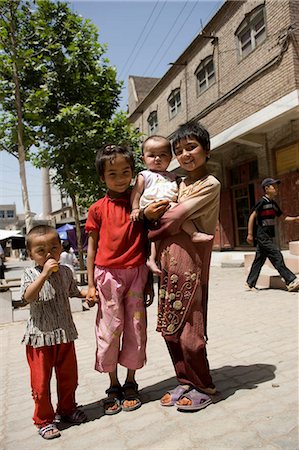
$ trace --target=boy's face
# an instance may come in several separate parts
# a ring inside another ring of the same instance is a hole
[[[277,196],[279,188],[279,185],[277,184],[273,184],[265,187],[265,191],[266,195],[270,198],[273,198]]]
[[[172,158],[171,152],[169,151],[169,147],[162,141],[149,140],[146,144],[143,151],[143,159],[147,169],[156,172],[162,172],[166,170],[170,163]]]
[[[58,263],[61,253],[62,249],[60,241],[55,232],[49,232],[42,235],[38,235],[32,236],[31,243],[31,247],[28,251],[30,258],[35,261],[36,265],[43,267],[46,261],[50,258],[54,258]]]
[[[112,195],[118,195],[125,192],[129,188],[133,175],[131,167],[128,161],[121,155],[116,155],[114,160],[105,162],[104,175],[102,178],[102,180],[106,185]]]
[[[188,172],[192,172],[206,164],[206,159],[209,155],[210,152],[208,150],[204,150],[201,144],[193,137],[187,138],[177,143],[175,147],[175,153],[178,161],[181,167]]]

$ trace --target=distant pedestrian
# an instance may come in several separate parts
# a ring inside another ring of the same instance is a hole
[[[29,256],[35,263],[35,267],[26,268],[22,277],[21,290],[22,299],[30,304],[30,314],[22,342],[26,344],[26,354],[30,370],[32,394],[35,404],[33,420],[38,429],[40,435],[47,440],[59,437],[60,433],[55,423],[55,414],[51,401],[50,383],[53,367],[56,373],[58,402],[56,410],[56,415],[65,421],[76,424],[84,422],[87,418],[83,411],[76,408],[75,393],[78,383],[77,363],[74,342],[78,335],[70,310],[69,297],[83,297],[85,293],[79,291],[69,268],[58,264],[61,252],[61,244],[59,236],[55,229],[47,225],[40,225],[31,229],[26,238],[26,244]]]
[[[278,187],[281,182],[279,179],[267,178],[262,181],[262,187],[264,191],[264,195],[257,203],[249,218],[248,225],[248,229],[247,242],[252,245],[254,244],[254,235],[253,237],[254,224],[256,224],[256,254],[249,273],[246,286],[249,290],[254,290],[261,270],[267,258],[268,258],[278,272],[285,281],[288,291],[297,291],[299,288],[299,280],[294,273],[287,268],[284,261],[283,256],[275,241],[275,218],[279,217],[283,214],[279,206],[274,200],[278,193]],[[288,222],[292,221],[299,223],[299,216],[286,216],[284,220]]]
[[[22,261],[26,261],[28,256],[27,253],[26,249],[25,248],[21,248],[23,249],[20,249],[20,260]]]
[[[108,188],[107,195],[90,206],[85,229],[89,233],[87,259],[88,283],[87,301],[92,302],[97,301],[97,292],[99,297],[96,321],[96,332],[97,348],[95,369],[100,372],[109,373],[110,386],[106,391],[107,397],[104,401],[104,413],[110,415],[123,411],[131,411],[141,406],[135,375],[136,370],[142,368],[146,360],[146,318],[144,300],[144,290],[148,276],[148,269],[145,264],[147,253],[147,243],[143,223],[130,221],[130,186],[134,169],[134,155],[126,146],[104,146],[96,155],[96,167],[98,175]],[[127,368],[127,374],[124,386],[120,384],[117,372],[119,364]]]
[[[62,248],[63,248],[62,252],[60,256],[60,261],[58,262],[62,265],[65,265],[70,268],[72,272],[74,277],[75,277],[75,267],[78,263],[78,260],[74,252],[71,248],[70,242],[68,240],[64,240],[62,244]]]
[[[5,254],[2,246],[0,243],[0,284],[2,284],[5,278],[4,271],[5,273],[5,267],[4,263],[5,259]]]

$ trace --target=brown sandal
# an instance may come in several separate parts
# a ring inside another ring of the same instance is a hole
[[[112,386],[106,390],[107,397],[103,400],[104,411],[105,415],[113,415],[118,413],[122,410],[121,403],[122,395],[122,391],[120,386]],[[110,409],[108,409],[108,405],[110,405]],[[112,408],[113,406],[117,406],[113,409]]]
[[[122,388],[123,392],[123,396],[124,398],[122,402],[122,410],[128,412],[138,409],[142,405],[141,401],[139,397],[138,388],[138,384],[135,382],[126,382],[123,386]],[[124,404],[125,401],[136,401],[136,405],[130,406],[125,407]],[[126,391],[134,391],[134,393],[132,394],[127,394]]]

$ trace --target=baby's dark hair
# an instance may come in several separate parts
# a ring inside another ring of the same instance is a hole
[[[99,177],[103,177],[104,175],[106,162],[109,161],[110,163],[114,161],[117,155],[123,156],[130,166],[134,175],[135,165],[134,156],[132,150],[127,147],[123,146],[111,145],[104,145],[97,153],[95,163],[97,173]]]
[[[166,145],[164,146],[167,147],[169,151],[169,154],[172,155],[171,143],[170,142],[168,139],[160,135],[150,135],[142,144],[142,148],[141,146],[142,152],[142,156],[144,153],[145,147],[147,143],[151,140],[156,141],[156,142],[161,141],[162,145]]]
[[[34,237],[44,235],[49,233],[53,233],[57,235],[57,238],[59,242],[61,242],[60,237],[56,229],[53,227],[49,225],[44,224],[42,225],[38,225],[32,228],[28,233],[26,237],[26,246],[27,250],[31,251],[32,242]]]
[[[176,153],[175,150],[176,145],[181,141],[187,138],[191,138],[192,137],[196,139],[202,146],[204,150],[209,151],[210,149],[210,137],[209,133],[203,125],[199,123],[195,122],[189,122],[179,126],[179,127],[172,138],[172,148],[174,153]]]
[[[69,241],[68,240],[65,240],[62,242],[62,246],[64,250],[68,252],[70,250],[71,246]]]

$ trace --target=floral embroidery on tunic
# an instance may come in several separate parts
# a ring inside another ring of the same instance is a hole
[[[168,246],[161,254],[162,269],[163,271],[161,284],[159,292],[158,319],[157,330],[161,332],[165,335],[173,334],[177,332],[183,323],[186,315],[194,297],[195,292],[198,292],[198,287],[200,284],[200,269],[195,272],[192,269],[186,270],[184,274],[175,273],[176,262],[174,257],[170,257],[169,248]],[[169,272],[164,271],[162,267],[169,267]]]

